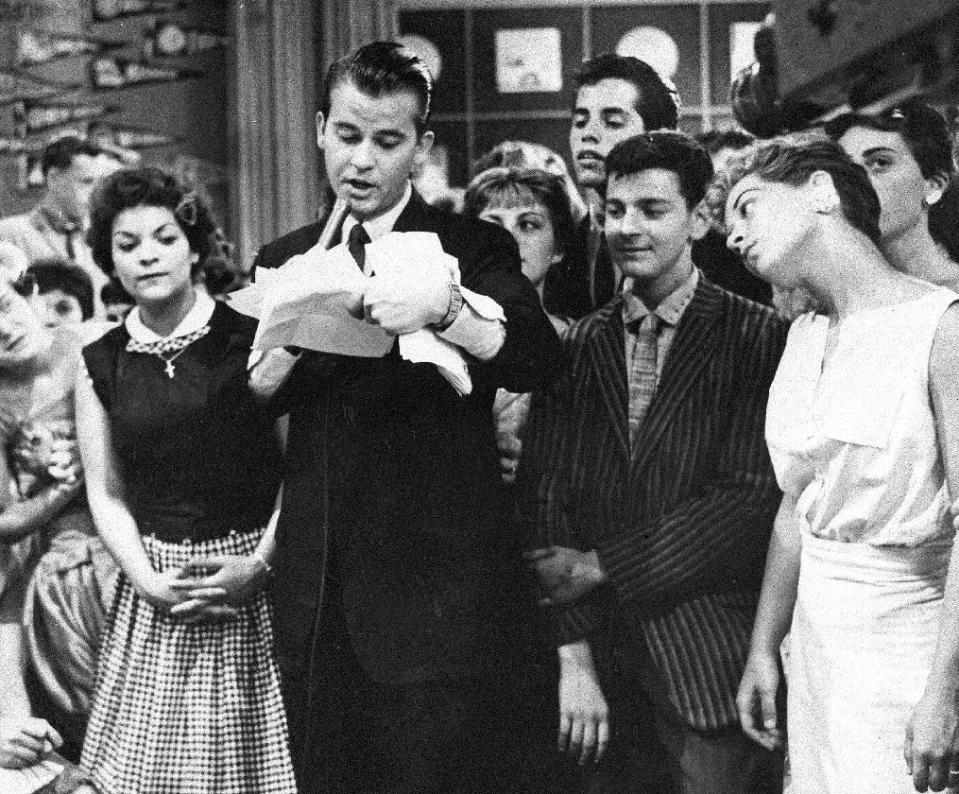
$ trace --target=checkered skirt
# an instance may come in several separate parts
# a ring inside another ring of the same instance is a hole
[[[93,707],[82,752],[81,766],[102,794],[276,794],[296,791],[288,747],[288,733],[273,645],[270,610],[265,593],[243,606],[237,618],[225,622],[191,625],[158,610],[139,597],[123,576],[113,605],[100,654]],[[191,557],[223,554],[248,555],[258,546],[260,530],[197,543],[175,545],[144,536],[144,546],[156,571],[184,565]]]

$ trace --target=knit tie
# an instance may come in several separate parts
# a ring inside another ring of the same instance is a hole
[[[636,341],[628,367],[629,404],[628,409],[628,424],[631,447],[635,447],[639,438],[641,426],[651,403],[655,395],[658,383],[657,368],[658,346],[658,333],[661,321],[657,315],[651,313],[634,322],[636,326]]]

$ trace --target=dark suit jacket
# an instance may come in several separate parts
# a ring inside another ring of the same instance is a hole
[[[508,646],[511,583],[519,583],[518,541],[508,532],[500,510],[499,474],[490,407],[497,386],[525,392],[546,384],[562,370],[562,350],[532,287],[521,273],[516,243],[508,233],[489,223],[466,220],[430,207],[415,193],[395,224],[395,231],[433,231],[445,251],[458,259],[463,285],[498,301],[506,315],[506,341],[494,360],[469,364],[474,393],[460,398],[432,365],[405,362],[393,351],[381,360],[306,353],[278,398],[290,421],[284,503],[278,530],[277,624],[279,645],[290,676],[312,676],[324,649],[317,620],[327,574],[334,576],[351,644],[368,677],[389,685],[476,678],[488,673]],[[300,229],[262,248],[256,265],[274,268],[316,243],[323,221]]]
[[[613,298],[619,288],[618,275],[612,263],[605,237],[592,216],[588,215],[581,220],[568,244],[562,260],[548,270],[544,284],[544,306],[550,314],[576,320],[603,306]],[[589,245],[591,236],[595,245]]]
[[[711,228],[702,239],[694,241],[692,248],[693,261],[710,281],[729,291],[765,305],[772,305],[772,290],[770,285],[747,270],[740,255],[727,247],[725,236]]]
[[[543,410],[534,411],[530,421],[525,473],[528,512],[537,532],[534,542],[597,550],[611,583],[558,617],[559,643],[590,637],[608,619],[619,657],[656,699],[669,699],[682,719],[698,729],[716,728],[736,722],[734,697],[743,668],[778,493],[764,443],[764,418],[767,393],[785,343],[786,326],[768,309],[727,292],[702,279],[679,324],[664,367],[658,391],[643,422],[642,441],[631,453],[627,420],[628,398],[621,296],[575,325],[565,339],[571,367]]]

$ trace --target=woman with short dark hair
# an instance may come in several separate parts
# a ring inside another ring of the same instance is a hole
[[[959,188],[956,184],[952,137],[946,120],[933,108],[916,98],[874,116],[850,112],[828,122],[824,130],[855,160],[865,168],[880,200],[882,211],[880,219],[881,249],[892,265],[903,272],[955,290],[959,287]]]
[[[97,264],[117,278],[137,304],[124,323],[84,349],[85,372],[77,381],[77,427],[96,527],[121,567],[122,575],[99,660],[97,688],[80,764],[101,794],[125,794],[132,791],[253,792],[295,792],[265,585],[270,571],[280,460],[270,417],[255,406],[246,386],[246,364],[256,324],[193,286],[214,225],[201,198],[158,169],[144,168],[117,172],[102,184],[94,199],[89,239]]]

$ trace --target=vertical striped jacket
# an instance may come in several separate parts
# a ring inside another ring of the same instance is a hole
[[[770,309],[722,290],[703,277],[681,320],[663,368],[660,384],[640,430],[640,442],[630,451],[627,416],[628,398],[621,297],[575,324],[565,339],[571,366],[559,386],[534,409],[528,430],[520,508],[532,527],[534,544],[597,549],[611,584],[556,615],[560,643],[582,639],[611,621],[616,652],[639,661],[644,671],[635,685],[663,689],[649,694],[671,702],[682,719],[694,728],[711,730],[737,721],[734,697],[744,665],[772,522],[779,498],[763,435],[767,394],[785,343],[787,327]]]

